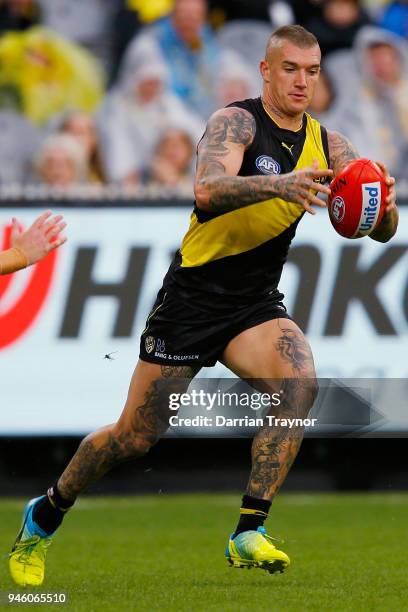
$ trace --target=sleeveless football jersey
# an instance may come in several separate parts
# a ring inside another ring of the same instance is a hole
[[[180,250],[176,253],[165,280],[165,284],[171,283],[214,294],[252,298],[276,291],[289,248],[304,210],[301,205],[274,197],[270,199],[224,213],[210,213],[200,210],[196,205],[191,216],[190,226],[183,240]],[[252,113],[256,123],[256,133],[252,143],[245,152],[238,176],[277,175],[312,166],[314,159],[318,160],[320,169],[327,169],[329,165],[327,130],[305,112],[301,129],[296,132],[280,128],[265,110],[260,97],[233,103],[228,106],[242,108]]]

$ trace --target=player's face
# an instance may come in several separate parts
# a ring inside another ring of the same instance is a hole
[[[315,46],[308,49],[299,48],[289,41],[283,41],[280,47],[271,48],[267,61],[261,62],[261,70],[264,80],[267,98],[277,109],[287,116],[295,116],[304,112],[310,104],[319,77],[321,54],[319,46]]]

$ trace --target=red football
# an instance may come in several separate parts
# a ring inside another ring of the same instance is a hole
[[[351,161],[333,180],[330,184],[331,194],[328,200],[328,210],[331,222],[335,230],[341,235],[347,238],[359,238],[370,234],[381,221],[386,206],[385,199],[388,194],[388,189],[383,172],[378,165],[368,159],[363,158]]]

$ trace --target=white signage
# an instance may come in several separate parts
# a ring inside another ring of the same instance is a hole
[[[189,224],[190,210],[182,208],[79,208],[65,209],[69,241],[56,255],[33,267],[12,276],[0,277],[0,434],[83,433],[116,420],[125,401],[129,381],[139,353],[139,336],[173,254]],[[300,224],[291,252],[291,262],[286,265],[280,286],[289,312],[306,332],[312,347],[319,377],[357,378],[408,377],[407,342],[408,307],[407,279],[408,211],[402,209],[398,235],[387,244],[376,243],[370,239],[348,240],[335,234],[325,211],[313,217],[306,215]],[[26,225],[41,211],[33,209],[1,209],[0,230],[3,234],[3,245],[7,244],[6,226],[11,216],[18,216]],[[209,377],[232,376],[222,365],[205,370],[199,375]]]

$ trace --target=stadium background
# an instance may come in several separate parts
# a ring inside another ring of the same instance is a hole
[[[26,497],[44,491],[66,465],[84,433],[114,418],[121,408],[129,377],[138,354],[138,336],[170,256],[187,224],[191,204],[194,145],[209,112],[221,104],[256,92],[258,86],[253,61],[273,27],[296,21],[312,29],[323,41],[325,78],[312,112],[328,126],[346,133],[360,147],[361,154],[386,161],[397,178],[402,218],[397,238],[385,246],[367,240],[350,243],[335,236],[324,213],[300,227],[284,280],[287,304],[309,334],[321,377],[382,379],[407,378],[407,277],[408,131],[407,4],[380,0],[276,1],[209,1],[206,30],[201,23],[204,0],[176,0],[181,30],[196,27],[191,48],[197,61],[171,62],[163,49],[168,43],[177,56],[179,44],[149,29],[172,20],[173,2],[147,0],[70,2],[66,0],[3,0],[0,9],[0,236],[7,247],[9,219],[16,214],[26,225],[41,208],[63,211],[68,222],[69,243],[49,262],[0,282],[0,495]],[[250,440],[242,437],[182,438],[175,436],[163,440],[143,459],[117,468],[89,490],[93,494],[160,494],[196,491],[241,492],[248,476]],[[283,491],[405,490],[408,484],[404,403],[399,397],[400,419],[372,437],[354,431],[308,436]],[[111,351],[118,351],[113,362],[103,358]]]

